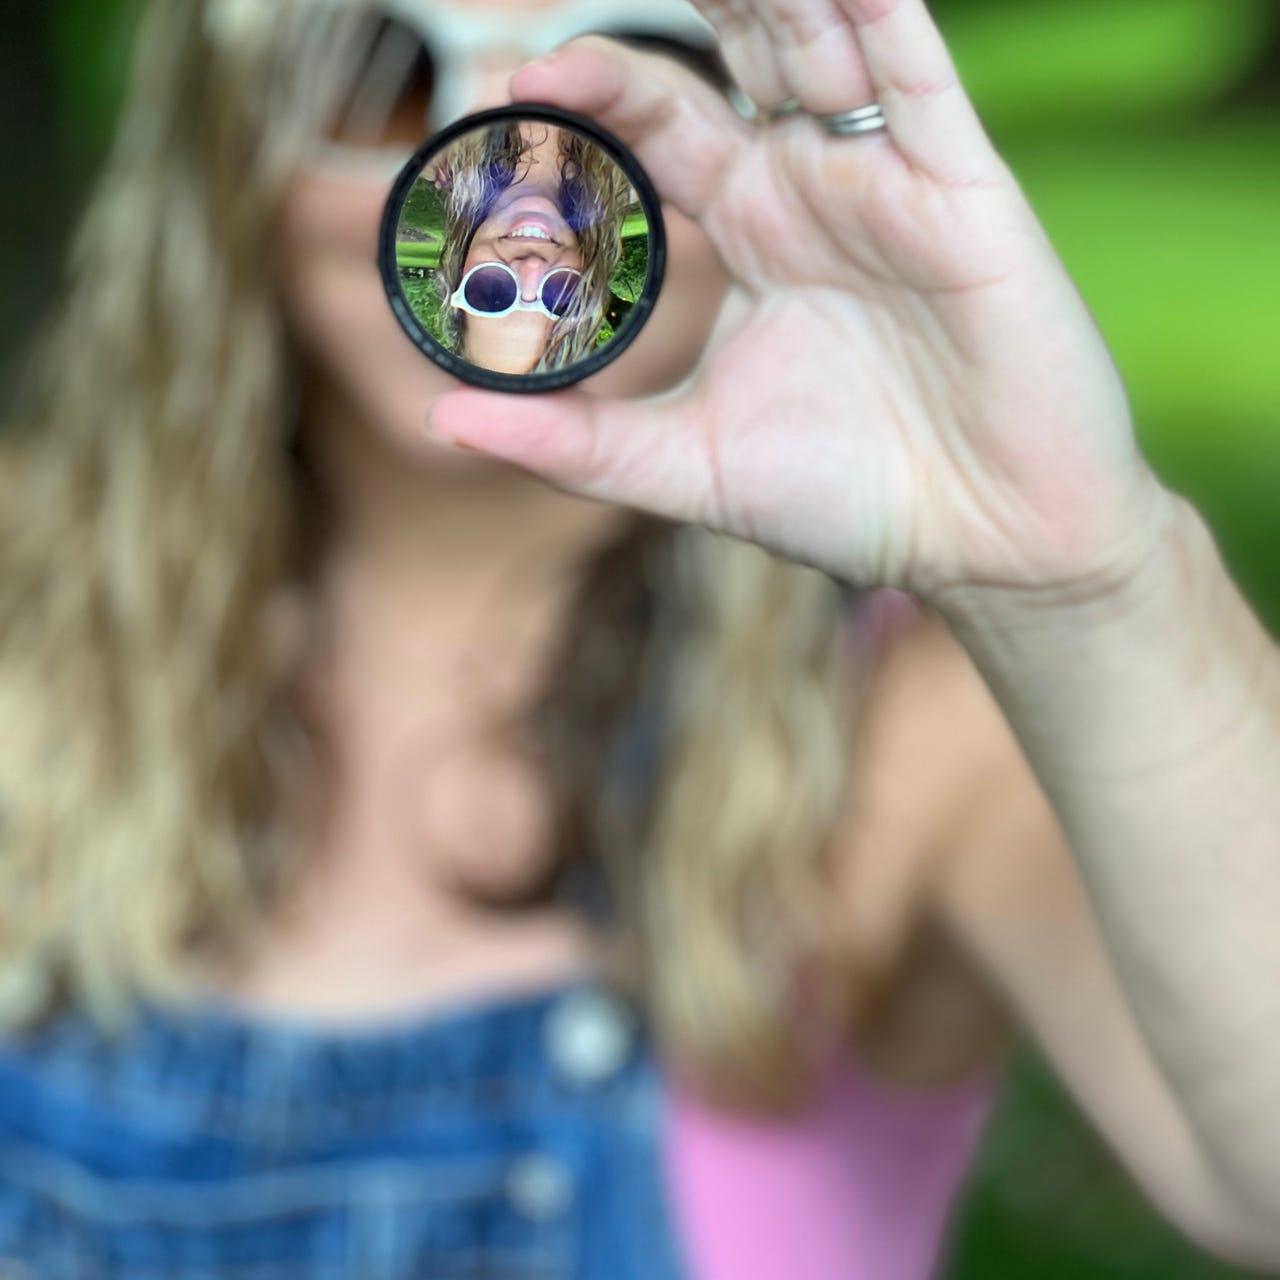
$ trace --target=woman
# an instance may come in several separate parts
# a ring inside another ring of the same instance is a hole
[[[736,8],[723,45],[744,90],[779,121],[746,125],[717,90],[668,58],[588,39],[514,77],[512,10],[489,4],[398,6],[422,32],[472,33],[474,108],[514,95],[585,112],[633,144],[671,202],[672,282],[636,345],[586,393],[519,402],[456,391],[396,333],[372,263],[384,188],[315,143],[330,31],[303,52],[273,8],[165,2],[150,13],[135,97],[83,235],[74,290],[47,352],[28,432],[5,443],[0,539],[5,1048],[0,1057],[0,1253],[45,1275],[236,1275],[925,1276],[985,1109],[1011,1005],[1159,1206],[1198,1239],[1232,1258],[1274,1264],[1278,1143],[1262,1102],[1276,1079],[1273,965],[1275,653],[1224,575],[1202,526],[1143,466],[1106,352],[968,106],[919,3]],[[881,99],[889,130],[832,137],[817,117]],[[866,611],[873,584],[907,589],[929,603],[892,629]],[[524,31],[533,40],[582,11],[551,4]],[[1092,892],[1124,993],[1102,947],[1081,879]],[[367,141],[401,145],[392,110]],[[697,525],[757,539],[803,568]],[[1219,661],[1188,690],[1203,644]]]
[[[441,296],[443,345],[485,369],[517,374],[560,368],[585,356],[599,339],[610,295],[610,280],[622,253],[621,227],[631,192],[626,177],[611,159],[584,137],[543,124],[529,123],[484,129],[464,137],[448,149],[434,180],[443,193],[445,236],[436,284]]]

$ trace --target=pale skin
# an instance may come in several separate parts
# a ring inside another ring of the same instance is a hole
[[[1033,1032],[1064,1080],[1155,1202],[1192,1237],[1239,1262],[1280,1263],[1280,1129],[1272,1106],[1280,1061],[1276,936],[1280,681],[1274,648],[1231,585],[1196,514],[1158,485],[1135,447],[1126,399],[1101,338],[959,88],[942,43],[918,0],[708,4],[743,88],[765,107],[794,95],[813,111],[883,101],[889,135],[837,142],[802,117],[758,132],[672,65],[589,39],[515,77],[495,63],[484,102],[536,98],[592,115],[634,147],[670,202],[685,292],[667,295],[667,337],[657,321],[592,391],[520,402],[449,390],[384,319],[370,252],[381,194],[303,178],[293,188],[282,230],[284,301],[315,367],[312,422],[341,513],[312,612],[327,640],[311,646],[310,683],[337,760],[308,899],[227,985],[249,1002],[342,1019],[541,985],[591,964],[591,938],[557,909],[500,917],[480,899],[513,894],[548,855],[538,769],[509,741],[476,733],[482,710],[510,723],[536,684],[576,569],[640,507],[728,530],[854,582],[910,588],[932,608],[882,656],[859,734],[858,821],[841,830],[851,929],[874,926],[898,958],[897,997],[858,1047],[888,1079],[912,1085],[950,1081],[999,1058],[1006,1011]],[[408,815],[405,779],[439,752],[453,772],[437,794],[463,803]],[[485,592],[518,569],[532,527],[546,575],[519,599]],[[501,662],[462,659],[475,636],[502,636]],[[691,337],[711,332],[704,357],[690,369]],[[610,399],[676,386],[657,403]],[[464,821],[476,808],[494,816],[483,832]]]

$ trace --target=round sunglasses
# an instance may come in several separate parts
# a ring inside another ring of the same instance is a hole
[[[639,8],[634,0],[560,0],[524,17],[509,11],[470,7],[465,0],[360,0],[294,0],[298,39],[307,31],[309,57],[324,49],[323,163],[371,175],[392,163],[392,153],[400,154],[392,173],[424,138],[475,106],[483,65],[497,52],[518,54],[522,60],[544,55],[573,37],[588,34],[604,34],[642,49],[671,56],[727,92],[732,83],[718,52],[713,29],[688,0],[648,0]],[[206,21],[212,36],[222,42],[251,41],[269,32],[278,0],[206,0]]]
[[[498,318],[520,310],[538,312],[550,319],[561,319],[568,311],[574,301],[582,272],[566,267],[553,268],[539,282],[538,298],[532,302],[521,299],[519,280],[515,271],[504,262],[477,264],[465,273],[450,300],[451,306],[472,315],[488,318]]]

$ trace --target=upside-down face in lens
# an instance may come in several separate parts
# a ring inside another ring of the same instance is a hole
[[[610,278],[620,258],[622,224],[631,192],[625,175],[594,143],[570,130],[530,121],[486,127],[464,136],[447,150],[436,170],[436,184],[444,192],[445,238],[437,287],[447,307],[442,326],[446,346],[482,368],[513,375],[562,367],[590,351],[604,323]]]

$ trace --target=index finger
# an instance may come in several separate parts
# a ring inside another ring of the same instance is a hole
[[[670,59],[629,49],[604,37],[588,36],[570,42],[548,57],[525,66],[509,82],[513,99],[545,102],[593,118],[632,149],[652,177],[661,196],[690,217],[701,218],[720,189],[725,175],[751,139],[752,129],[711,85]]]

